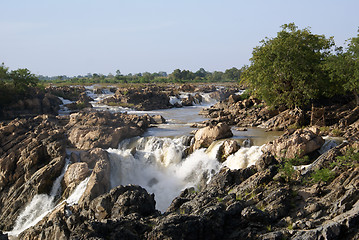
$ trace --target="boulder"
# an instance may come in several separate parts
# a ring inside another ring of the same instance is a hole
[[[224,162],[229,155],[233,154],[239,150],[240,148],[240,144],[235,140],[225,140],[220,147],[218,152],[219,156],[219,160],[222,162]]]
[[[139,186],[132,185],[122,186],[120,185],[109,192],[98,197],[91,202],[90,206],[91,213],[96,219],[101,220],[108,218],[114,219],[126,216],[135,213],[141,216],[147,216],[152,215],[156,213],[155,205],[154,194],[148,194],[146,190]]]
[[[88,167],[92,170],[95,166],[97,161],[102,160],[108,160],[108,153],[104,150],[100,148],[93,148],[93,149],[86,151],[81,152],[80,155],[80,161],[83,162],[87,163]]]
[[[109,191],[111,187],[110,178],[110,163],[108,159],[102,159],[98,161],[97,160],[95,167],[92,172],[90,176],[89,182],[87,184],[86,190],[79,200],[79,204],[84,206],[88,206],[91,201],[95,198]]]
[[[216,140],[232,137],[233,135],[231,129],[228,125],[223,123],[220,123],[215,126],[208,126],[197,131],[194,137],[194,141],[193,150],[195,150],[204,147],[209,147],[212,142]]]
[[[277,157],[282,158],[287,158],[302,157],[319,149],[325,142],[323,138],[312,131],[308,129],[299,129],[292,133],[288,132],[283,135],[277,139],[265,145],[262,149],[263,152],[268,152]]]
[[[161,124],[166,123],[166,120],[160,115],[153,115],[151,118],[150,123],[153,124]]]
[[[79,183],[89,176],[90,172],[88,166],[86,162],[78,162],[76,163],[70,164],[66,171],[64,175],[63,182],[63,189],[65,189],[63,195],[63,197],[68,197],[71,193],[76,187]]]

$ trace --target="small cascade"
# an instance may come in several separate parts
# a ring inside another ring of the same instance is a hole
[[[66,159],[65,165],[60,175],[56,179],[53,184],[52,188],[49,195],[45,194],[39,194],[35,195],[31,201],[19,215],[16,220],[15,225],[12,231],[7,233],[10,235],[16,236],[26,229],[35,225],[45,216],[55,208],[55,199],[58,195],[61,189],[61,181],[68,167],[69,163],[69,159]]]
[[[65,115],[70,114],[71,111],[64,105],[73,103],[73,101],[68,100],[61,97],[57,97],[62,101],[62,105],[60,105],[59,115]]]
[[[340,144],[342,141],[342,139],[340,138],[335,138],[327,136],[326,136],[322,138],[326,141],[325,142],[322,147],[317,151],[321,154],[322,154],[326,152]]]
[[[56,204],[56,199],[61,192],[61,182],[69,164],[69,160],[66,158],[66,162],[61,174],[54,182],[51,190],[50,195],[44,194],[39,194],[35,195],[31,201],[19,215],[16,220],[15,225],[12,231],[8,232],[9,236],[18,236],[22,232],[27,229],[35,225],[45,217],[49,213],[65,202],[71,206],[78,203],[87,186],[88,180],[89,182],[89,177],[84,180],[78,185],[67,199]]]
[[[230,168],[232,170],[244,168],[246,168],[255,164],[262,154],[262,153],[261,149],[263,145],[261,146],[260,146],[243,147],[236,152],[235,154],[229,156],[225,162],[223,162],[223,166]]]
[[[216,155],[212,152],[206,153],[205,149],[200,149],[183,159],[183,153],[186,147],[183,143],[185,142],[183,137],[171,139],[169,138],[147,137],[148,138],[139,138],[134,141],[125,141],[120,145],[119,149],[107,149],[110,155],[111,165],[111,184],[113,188],[119,185],[135,184],[146,188],[148,192],[155,194],[158,209],[164,212],[171,202],[184,188],[193,186],[197,187],[201,185],[201,182],[207,182],[220,168],[220,164],[216,159]]]

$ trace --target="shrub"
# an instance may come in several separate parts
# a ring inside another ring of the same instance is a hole
[[[332,181],[335,177],[335,173],[331,170],[328,168],[324,168],[322,169],[316,170],[316,171],[312,173],[311,177],[312,181],[317,183],[318,182],[322,181],[326,183]]]

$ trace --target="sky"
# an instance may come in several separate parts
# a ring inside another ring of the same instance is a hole
[[[359,0],[304,0],[300,1],[284,0],[175,0],[25,0],[8,1],[2,0],[0,6],[0,61],[11,69],[28,68],[32,73],[50,76],[65,75],[69,76],[86,75],[87,73],[112,74],[119,70],[124,74],[132,73],[165,71],[170,74],[176,68],[194,71],[203,68],[208,71],[222,71],[234,67],[240,68],[249,63],[253,48],[260,45],[260,41],[266,37],[273,38],[281,29],[281,25],[293,22],[301,29],[309,27],[314,34],[323,34],[327,37],[333,36],[337,46],[343,46],[346,39],[357,36],[359,24]]]

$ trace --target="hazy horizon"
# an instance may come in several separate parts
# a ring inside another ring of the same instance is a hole
[[[266,1],[256,0],[248,2],[231,0],[219,1],[188,0],[172,2],[162,0],[148,1],[141,0],[127,1],[108,0],[104,1],[92,0],[63,1],[53,2],[42,0],[26,1],[3,1],[0,19],[1,34],[0,41],[1,62],[11,69],[28,68],[32,73],[50,76],[64,75],[71,76],[84,75],[88,73],[113,74],[119,69],[122,74],[164,71],[170,73],[176,68],[197,71],[200,67],[210,72],[223,71],[233,67],[240,68],[249,62],[253,48],[260,45],[260,41],[266,37],[274,37],[283,24],[293,22],[300,28],[310,27],[314,34],[323,34],[327,37],[333,36],[337,45],[342,46],[347,39],[356,36],[359,24],[359,17],[357,13],[359,2],[352,0],[341,1],[335,0],[325,0],[293,2],[281,0]]]

